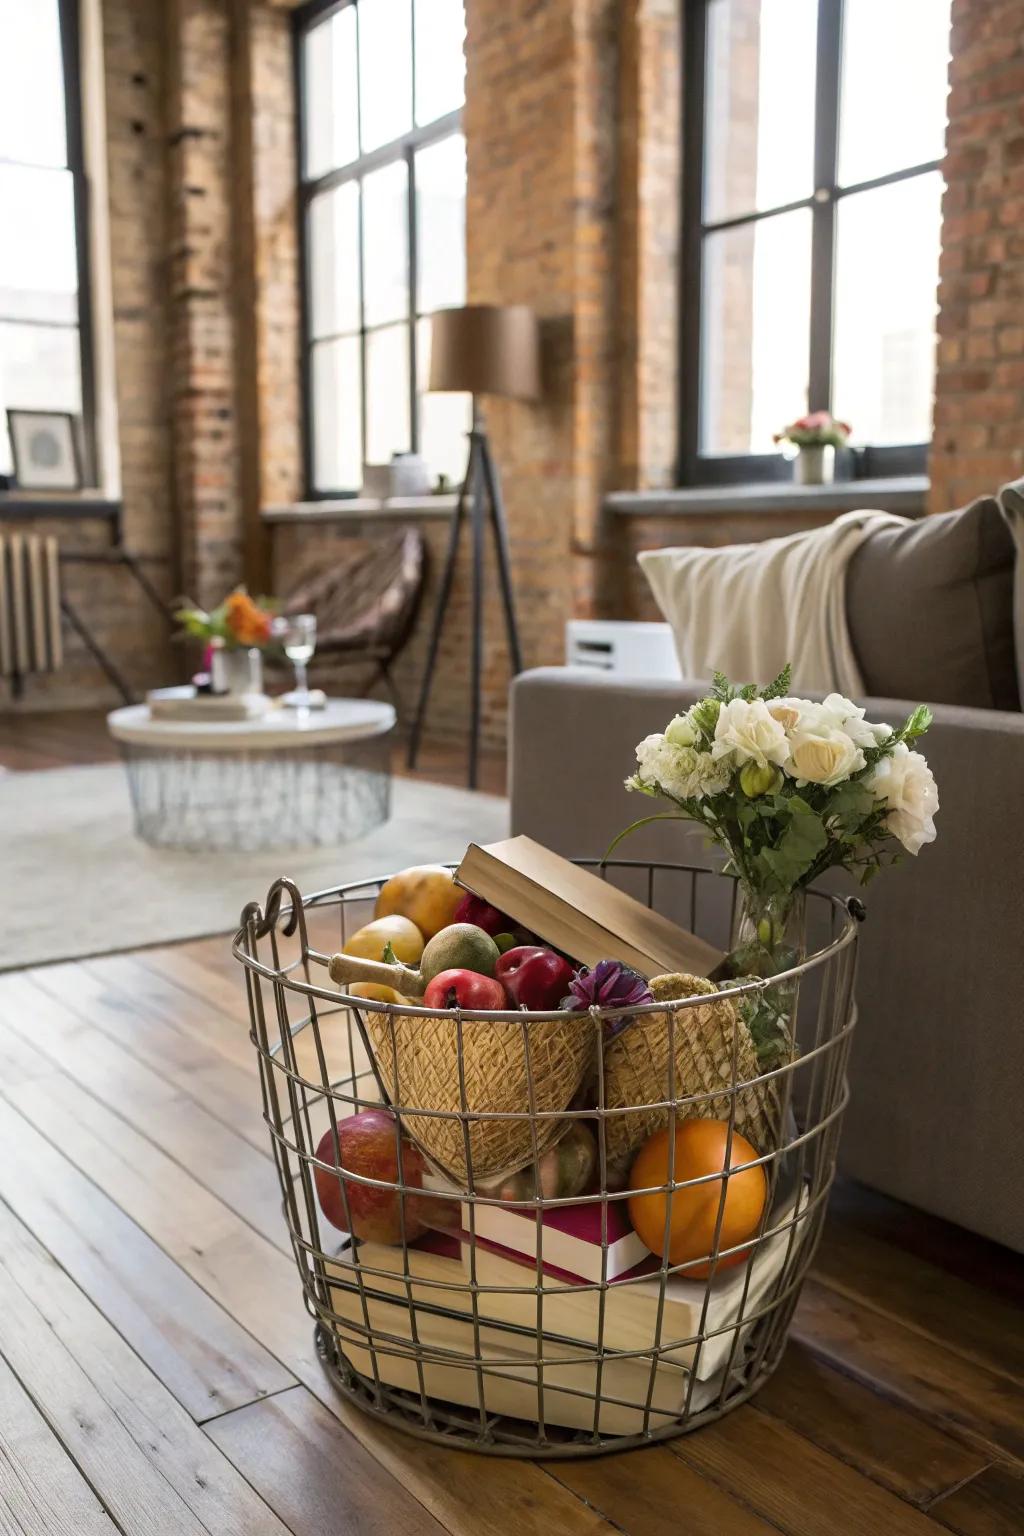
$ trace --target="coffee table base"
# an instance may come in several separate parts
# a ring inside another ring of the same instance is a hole
[[[386,735],[289,751],[169,749],[121,742],[138,836],[155,847],[205,851],[247,851],[333,844],[355,839],[388,819],[391,798],[390,751]]]

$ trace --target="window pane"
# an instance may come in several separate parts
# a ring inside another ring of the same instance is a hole
[[[847,185],[942,158],[944,149],[950,22],[950,0],[846,0],[844,11],[839,157],[839,184]]]
[[[394,452],[408,451],[410,444],[409,395],[410,334],[408,325],[398,325],[369,333],[366,340],[367,462],[375,464],[388,462]]]
[[[350,5],[311,28],[304,41],[304,100],[305,176],[314,178],[357,158],[359,152],[358,133],[358,102],[356,64],[356,10]]]
[[[310,324],[313,337],[358,330],[360,322],[359,289],[359,190],[357,182],[349,182],[312,200],[309,215],[309,255],[311,290]]]
[[[313,434],[313,473],[315,489],[323,490],[357,491],[362,485],[362,467],[360,377],[360,346],[358,336],[315,344],[312,352]]]
[[[373,325],[405,317],[409,308],[408,222],[408,174],[406,162],[402,159],[364,177],[363,185],[364,307],[365,324]]]
[[[0,159],[55,166],[65,165],[67,156],[59,11],[57,0],[0,0]]]
[[[418,153],[415,162],[417,229],[418,308],[421,313],[464,303],[466,288],[465,228],[466,170],[465,139],[460,135],[454,135]]]
[[[702,451],[713,453],[772,452],[772,432],[807,409],[810,289],[811,211],[802,209],[709,235],[704,240],[704,262],[700,434]]]
[[[79,336],[76,328],[11,324],[0,321],[0,472],[11,472],[12,466],[7,439],[6,412],[8,408],[41,409],[81,412],[81,389]]]
[[[709,223],[809,197],[813,189],[813,159],[817,0],[712,0],[707,12],[704,220]]]
[[[934,371],[935,330],[942,180],[937,172],[841,199],[838,208],[833,400],[836,413],[854,426],[853,442],[922,443],[930,437]]]
[[[395,140],[412,126],[412,29],[411,0],[361,0],[358,7],[361,140],[363,153]]]
[[[0,207],[3,211],[4,236],[0,239],[0,318],[38,318],[74,324],[77,318],[77,283],[75,227],[72,178],[70,172],[28,169],[0,165]]]
[[[417,124],[425,125],[462,106],[464,99],[465,69],[464,45],[465,35],[465,14],[463,0],[415,0],[415,87]]]

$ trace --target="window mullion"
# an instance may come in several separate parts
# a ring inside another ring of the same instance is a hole
[[[809,346],[809,409],[816,410],[831,408],[831,393],[838,140],[843,0],[819,0],[815,116],[814,191],[812,218],[811,311]]]
[[[419,452],[418,392],[417,387],[417,352],[418,348],[417,329],[418,246],[415,174],[415,155],[411,147],[407,151],[408,283],[409,371],[410,417],[410,451]]]

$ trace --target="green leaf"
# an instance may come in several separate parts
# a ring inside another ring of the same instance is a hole
[[[388,941],[383,950],[381,958],[382,963],[387,964],[397,964],[399,963],[391,942]]]
[[[767,701],[787,695],[791,685],[791,665],[788,661],[777,677],[760,693],[762,698]]]

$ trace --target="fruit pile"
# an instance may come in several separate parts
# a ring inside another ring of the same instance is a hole
[[[450,871],[440,866],[419,866],[396,875],[384,884],[377,899],[374,920],[351,936],[331,963],[331,977],[340,982],[356,981],[361,995],[443,1009],[459,1007],[478,1012],[523,1008],[540,1012],[558,1008],[568,995],[575,970],[566,958],[525,932],[493,906],[455,886]],[[365,991],[367,985],[388,988],[392,997]]]
[[[401,1124],[389,1109],[363,1109],[326,1133],[316,1151],[315,1181],[322,1210],[332,1225],[367,1241],[412,1242],[428,1228],[451,1229],[459,1224],[459,1202],[430,1194],[423,1177],[437,1169],[456,1190],[468,1188],[514,1203],[545,1197],[568,1199],[593,1191],[598,1175],[597,1135],[583,1118],[557,1118],[563,1111],[595,1108],[599,1081],[605,1109],[604,1142],[606,1187],[629,1189],[629,1217],[645,1245],[674,1264],[697,1262],[711,1254],[717,1230],[721,1269],[744,1261],[761,1221],[768,1188],[754,1142],[767,1145],[766,1110],[752,1088],[738,1094],[731,1138],[727,1118],[735,1057],[738,1079],[757,1077],[756,1059],[745,1023],[711,983],[683,974],[645,979],[613,959],[582,968],[476,896],[461,890],[442,866],[419,866],[394,875],[380,890],[372,920],[353,934],[330,962],[330,974],[350,995],[402,1006],[481,1012],[556,1013],[553,1022],[532,1021],[529,1031],[517,1025],[367,1011],[365,1023],[381,1078],[401,1112]],[[647,1013],[624,1029],[606,1022],[599,1050],[595,1030],[581,1027],[580,1013],[691,996],[708,993],[706,1005]],[[669,1098],[702,1095],[670,1138]],[[368,1185],[343,1178],[342,1170],[378,1182]],[[465,1123],[465,1109],[482,1118]],[[688,1273],[707,1274],[706,1262]]]

